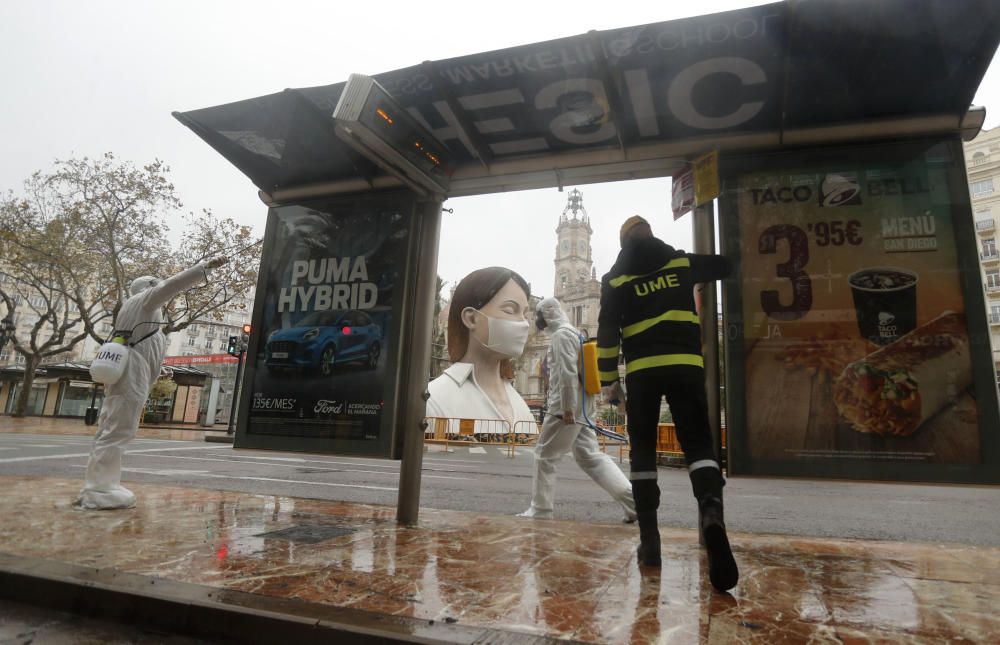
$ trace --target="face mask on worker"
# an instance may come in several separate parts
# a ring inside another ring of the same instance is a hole
[[[549,325],[543,316],[541,311],[537,311],[536,314],[535,325],[538,330],[543,330]]]
[[[516,358],[522,354],[529,334],[529,325],[527,321],[516,321],[491,317],[476,309],[468,308],[487,319],[488,323],[488,338],[486,344],[478,340],[484,347],[509,358]]]

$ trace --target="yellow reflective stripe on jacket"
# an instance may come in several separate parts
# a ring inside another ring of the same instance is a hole
[[[622,328],[622,337],[627,338],[642,332],[664,321],[684,322],[700,324],[699,316],[692,311],[676,310],[670,310],[659,316],[637,322]]]
[[[609,280],[609,286],[616,288],[628,282],[663,270],[682,267],[690,267],[690,262],[689,258],[684,257],[672,260],[662,267],[646,274],[638,275],[622,275]]]
[[[619,373],[616,371],[609,372],[605,371],[599,371],[599,377],[602,382],[607,382],[616,381],[620,379]]]
[[[704,367],[703,356],[692,354],[668,354],[639,358],[628,362],[626,368],[626,373],[630,374],[636,371],[649,368],[665,366],[684,365],[688,365],[700,367]]]
[[[612,347],[598,347],[597,352],[597,358],[618,358],[620,351],[620,346],[617,345]]]

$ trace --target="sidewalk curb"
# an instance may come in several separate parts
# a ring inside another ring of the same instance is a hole
[[[243,643],[326,643],[335,642],[368,643],[481,644],[500,645],[509,644],[542,645],[573,642],[534,635],[389,615],[304,601],[276,598],[106,569],[87,567],[37,558],[0,553],[0,598],[117,622],[140,625],[171,633]]]

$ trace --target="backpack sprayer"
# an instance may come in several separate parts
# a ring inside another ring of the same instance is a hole
[[[580,342],[581,348],[578,365],[578,373],[582,388],[582,407],[585,423],[581,424],[608,438],[619,441],[627,442],[627,436],[600,427],[590,420],[587,414],[587,406],[586,399],[588,394],[597,395],[601,390],[601,386],[598,368],[597,351],[597,340],[587,340],[581,337]]]
[[[601,390],[597,358],[597,342],[593,339],[589,340],[580,335],[580,352],[578,356],[578,376],[581,386],[582,407],[584,418],[584,422],[577,421],[576,424],[593,430],[598,434],[617,441],[627,442],[627,436],[601,427],[589,419],[587,412],[587,398],[588,394],[592,396],[599,394]],[[543,417],[548,413],[543,411]]]
[[[158,328],[132,343],[131,337],[137,327],[144,324],[160,325],[167,324],[166,321],[145,321],[136,324],[131,330],[114,330],[110,339],[101,346],[91,364],[89,370],[93,382],[109,385],[117,383],[124,374],[130,355],[129,349],[137,345],[158,332]]]

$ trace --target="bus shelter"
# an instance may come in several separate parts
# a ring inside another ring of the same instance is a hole
[[[722,302],[729,472],[921,481],[1000,482],[1000,419],[961,143],[981,131],[985,111],[969,105],[1000,41],[1000,4],[987,0],[788,1],[734,11],[586,34],[417,65],[336,84],[296,89],[174,115],[252,181],[269,210],[236,445],[405,457],[400,498],[417,488],[441,202],[448,197],[676,175],[705,153],[718,152],[720,249],[739,264]],[[319,348],[290,364],[290,349],[325,333],[350,335],[355,345],[338,370],[298,370],[328,363]],[[695,209],[696,251],[714,249],[712,203]],[[710,288],[703,302],[703,329],[715,329],[716,297]],[[713,333],[705,337],[707,364],[720,354]],[[361,124],[382,138],[359,144]],[[357,105],[358,126],[342,117],[346,106]],[[710,392],[717,392],[716,370],[708,369]],[[405,124],[405,137],[392,138],[395,123]]]

